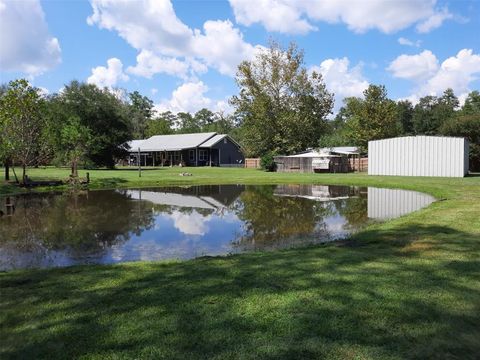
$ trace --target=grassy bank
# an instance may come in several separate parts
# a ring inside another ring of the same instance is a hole
[[[462,179],[371,177],[361,174],[318,175],[300,174],[274,174],[242,169],[172,169],[144,170],[141,180],[133,170],[91,171],[92,188],[181,184],[272,183],[308,183],[364,185],[407,188],[430,193],[441,200],[426,209],[386,223],[371,226],[344,245],[329,245],[265,253],[253,253],[221,258],[204,258],[183,262],[153,263],[134,263],[109,266],[84,266],[61,269],[20,271],[0,274],[0,358],[76,358],[255,359],[301,358],[364,359],[444,358],[476,359],[480,351],[480,176]],[[68,176],[68,170],[36,169],[29,172],[32,178],[61,178]],[[0,187],[4,194],[19,190],[11,187]],[[192,177],[179,177],[181,171],[192,172]]]

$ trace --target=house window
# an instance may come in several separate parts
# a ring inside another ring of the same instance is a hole
[[[208,151],[206,150],[199,150],[199,161],[207,161],[208,159]]]
[[[193,162],[195,159],[195,150],[189,150],[189,161]]]

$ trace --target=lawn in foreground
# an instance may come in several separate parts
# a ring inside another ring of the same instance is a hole
[[[426,209],[387,223],[369,227],[345,243],[265,253],[253,253],[221,258],[205,258],[183,262],[153,263],[135,263],[107,266],[85,266],[60,269],[21,271],[0,274],[0,358],[163,358],[168,359],[237,358],[320,358],[355,359],[448,358],[475,359],[480,351],[480,178],[451,179],[376,177],[349,174],[345,175],[270,174],[246,169],[187,169],[195,175],[186,179],[178,176],[179,169],[162,169],[143,174],[140,184],[128,170],[92,172],[93,186],[102,186],[100,179],[118,178],[123,186],[165,184],[173,182],[210,183],[309,183],[371,185],[408,188],[428,192],[442,199]],[[56,169],[44,177],[59,176]]]

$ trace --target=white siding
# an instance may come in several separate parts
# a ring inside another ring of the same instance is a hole
[[[378,219],[380,220],[394,218],[413,212],[429,205],[435,200],[432,196],[414,191],[410,191],[391,189],[387,189],[368,187],[368,217],[374,219]]]
[[[468,142],[463,138],[428,136],[409,136],[382,140],[370,141],[368,145],[368,175],[420,176],[464,177],[468,172]]]

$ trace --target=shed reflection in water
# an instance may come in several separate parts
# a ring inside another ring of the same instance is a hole
[[[298,185],[260,186],[224,185],[213,186],[176,187],[135,190],[115,190],[57,194],[33,194],[14,197],[0,198],[0,270],[7,270],[17,268],[65,266],[76,264],[101,263],[177,258],[186,259],[206,255],[219,255],[261,249],[274,249],[335,240],[345,237],[368,223],[370,209],[376,209],[374,218],[381,218],[382,206],[372,206],[371,200],[380,199],[383,205],[388,199],[388,190],[383,189],[380,197],[360,187]],[[391,201],[402,198],[402,208],[409,211],[427,205],[428,201],[418,201],[419,193],[403,192],[400,196],[397,190],[390,190],[396,192]],[[405,205],[407,201],[414,202],[412,206]],[[387,217],[391,215],[392,206],[387,206],[390,212]]]

